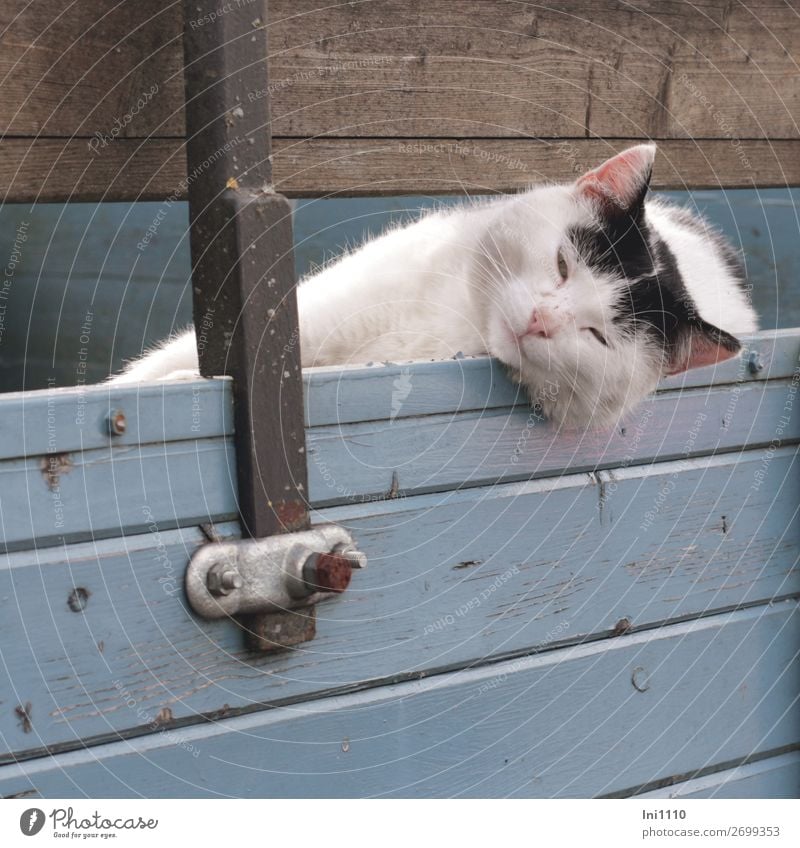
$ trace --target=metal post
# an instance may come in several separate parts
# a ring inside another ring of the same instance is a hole
[[[184,45],[188,178],[194,316],[201,373],[205,376],[233,376],[239,505],[243,534],[258,538],[308,527],[307,482],[301,372],[290,205],[271,188],[271,145],[267,66],[267,0],[233,0],[221,7],[218,0],[184,0]],[[281,646],[313,637],[313,621],[306,612],[301,623],[296,613],[285,613],[287,623],[261,619],[248,622],[258,648],[274,647],[270,634],[300,627],[294,637],[277,639]]]

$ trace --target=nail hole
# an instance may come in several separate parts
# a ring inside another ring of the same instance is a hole
[[[67,601],[69,608],[76,613],[84,611],[87,605],[91,593],[86,589],[82,587],[75,587],[71,592]]]

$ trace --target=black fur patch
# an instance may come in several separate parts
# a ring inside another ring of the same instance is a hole
[[[665,243],[649,229],[642,208],[638,207],[632,213],[603,220],[598,228],[574,228],[567,234],[583,262],[595,271],[629,281],[615,308],[615,322],[624,325],[633,333],[645,332],[667,360],[678,351],[692,327],[698,328],[699,316],[680,273],[674,256]]]

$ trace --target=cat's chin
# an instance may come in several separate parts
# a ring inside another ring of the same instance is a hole
[[[540,374],[533,375],[530,370],[526,371],[524,364],[522,368],[503,362],[511,380],[525,390],[535,415],[548,421],[552,427],[561,432],[608,431],[620,425],[625,416],[630,412],[630,408],[609,408],[597,397],[583,397],[576,393],[557,389],[555,380]]]

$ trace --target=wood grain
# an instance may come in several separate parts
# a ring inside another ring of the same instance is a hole
[[[738,450],[742,448],[796,443],[800,438],[800,408],[792,402],[800,375],[793,380],[660,392],[638,406],[617,430],[560,431],[525,408],[498,409],[312,428],[308,433],[309,489],[312,500],[319,507],[339,503],[390,498],[498,482],[553,476],[569,471],[589,471]]]
[[[452,139],[312,139],[274,139],[274,188],[289,197],[413,194],[488,194],[522,190],[541,180],[571,181],[582,169],[587,169],[639,139],[579,139],[567,143],[540,140]],[[186,198],[187,174],[183,141],[176,139],[120,140],[102,151],[93,152],[85,139],[4,139],[0,139],[0,180],[6,201],[40,201],[165,200],[171,203]],[[660,142],[652,185],[654,189],[786,187],[800,184],[800,140],[744,141],[748,164],[746,168],[729,140],[669,140]]]
[[[335,5],[315,0],[275,0],[270,4],[269,69],[275,135],[300,138],[327,135],[375,137],[537,137],[795,138],[800,105],[797,72],[800,38],[793,3],[756,0],[745,5],[708,0],[687,4],[678,0],[571,0],[547,8],[510,0],[487,0],[466,4],[457,0],[365,0]],[[123,136],[184,136],[180,3],[155,0],[92,0],[31,3],[24,11],[8,0],[0,5],[4,49],[0,53],[0,129],[6,134],[62,136],[106,134],[124,118]],[[159,91],[145,107],[131,114],[140,95],[155,84]]]
[[[0,550],[16,550],[33,546],[59,546],[73,541],[105,538],[144,531],[151,524],[166,529],[232,519],[237,516],[236,465],[232,440],[219,437],[139,446],[113,446],[80,452],[65,453],[55,452],[0,463]]]
[[[229,621],[202,622],[186,609],[180,589],[190,554],[207,539],[197,526],[174,532],[152,525],[144,535],[0,556],[0,642],[5,646],[0,688],[32,703],[34,736],[25,733],[12,709],[0,709],[0,736],[17,754],[43,745],[68,746],[78,739],[99,741],[114,733],[142,732],[151,718],[167,708],[176,722],[193,722],[229,710],[254,709],[446,670],[598,637],[612,640],[624,632],[800,592],[800,527],[796,508],[800,495],[794,448],[775,452],[762,483],[754,485],[763,463],[761,452],[633,468],[601,482],[584,475],[342,507],[315,514],[315,523],[337,522],[350,529],[369,558],[368,569],[358,572],[345,595],[319,606],[317,639],[302,648],[268,659],[244,651],[240,630]],[[76,615],[66,601],[76,586],[91,593],[84,612]],[[642,527],[650,510],[656,514]]]
[[[27,392],[6,393],[2,397],[0,420],[0,459],[11,459],[59,453],[88,452],[97,449],[119,449],[155,443],[162,445],[173,442],[229,436],[233,433],[232,402],[229,378],[215,378],[210,380],[145,384],[131,385],[102,384]],[[125,431],[112,437],[107,426],[111,410],[125,417]]]
[[[187,172],[183,140],[162,139],[118,141],[103,150],[93,152],[87,139],[26,139],[0,138],[0,181],[4,202],[39,202],[160,200],[170,203],[187,198]]]
[[[218,7],[217,0],[184,0],[184,42],[188,169],[200,175],[189,183],[189,200],[192,301],[199,372],[205,377],[232,376],[238,505],[243,535],[258,539],[309,528],[302,378],[291,209],[286,198],[267,189],[272,180],[270,99],[244,99],[241,94],[267,81],[267,31],[259,24],[267,19],[267,0]],[[194,14],[203,26],[195,26]]]
[[[31,790],[44,797],[453,797],[588,797],[623,791],[661,779],[798,743],[800,666],[796,662],[800,620],[796,602],[782,602],[654,630],[347,695],[225,719],[0,768],[0,793],[7,795]]]
[[[0,2],[0,30],[3,39],[0,54],[0,133],[13,136],[92,137],[97,133],[110,137],[146,136],[154,133],[183,136],[183,92],[180,2],[156,0],[49,0],[21,5],[11,0]],[[144,97],[155,86],[155,94]]]
[[[570,0],[549,6],[499,0],[466,4],[457,0],[390,0],[323,7],[323,3],[290,4],[271,5],[271,80],[285,80],[286,86],[273,92],[276,135],[300,137],[327,135],[400,137],[522,137],[652,136],[657,138],[718,137],[795,138],[800,93],[796,84],[800,39],[794,5],[767,0],[740,5],[711,0],[692,3],[652,0]]]
[[[742,187],[800,185],[798,144],[800,33],[793,4],[761,0],[746,5],[710,0],[695,3],[604,0],[573,0],[548,9],[510,0],[412,2],[387,0],[332,5],[315,0],[277,0],[271,4],[269,82],[243,94],[256,100],[271,94],[277,188],[286,195],[491,192],[519,189],[539,179],[567,179],[634,139],[651,138],[664,141],[654,184],[660,187]],[[10,199],[45,201],[182,197],[186,190],[180,3],[126,0],[32,3],[23,11],[8,0],[0,4],[3,49],[0,53],[0,179]]]
[[[0,460],[45,454],[53,448],[58,453],[106,448],[112,443],[116,448],[231,435],[233,431],[232,402],[229,378],[168,383],[137,384],[134,394],[129,387],[107,384],[4,394],[0,430]],[[450,361],[428,362],[419,361],[408,364],[318,368],[304,369],[305,423],[309,428],[362,422],[510,408],[528,409],[529,401],[498,361],[484,356]],[[796,373],[800,344],[796,329],[765,332],[742,338],[745,348],[743,356],[709,368],[695,370],[662,381],[661,391],[674,391],[712,385],[742,385],[792,377]],[[396,378],[407,372],[413,388],[399,409],[392,410],[391,398]],[[106,423],[111,409],[122,412],[126,418],[126,432],[111,438]],[[752,373],[746,363],[750,351],[757,352],[763,369]]]

